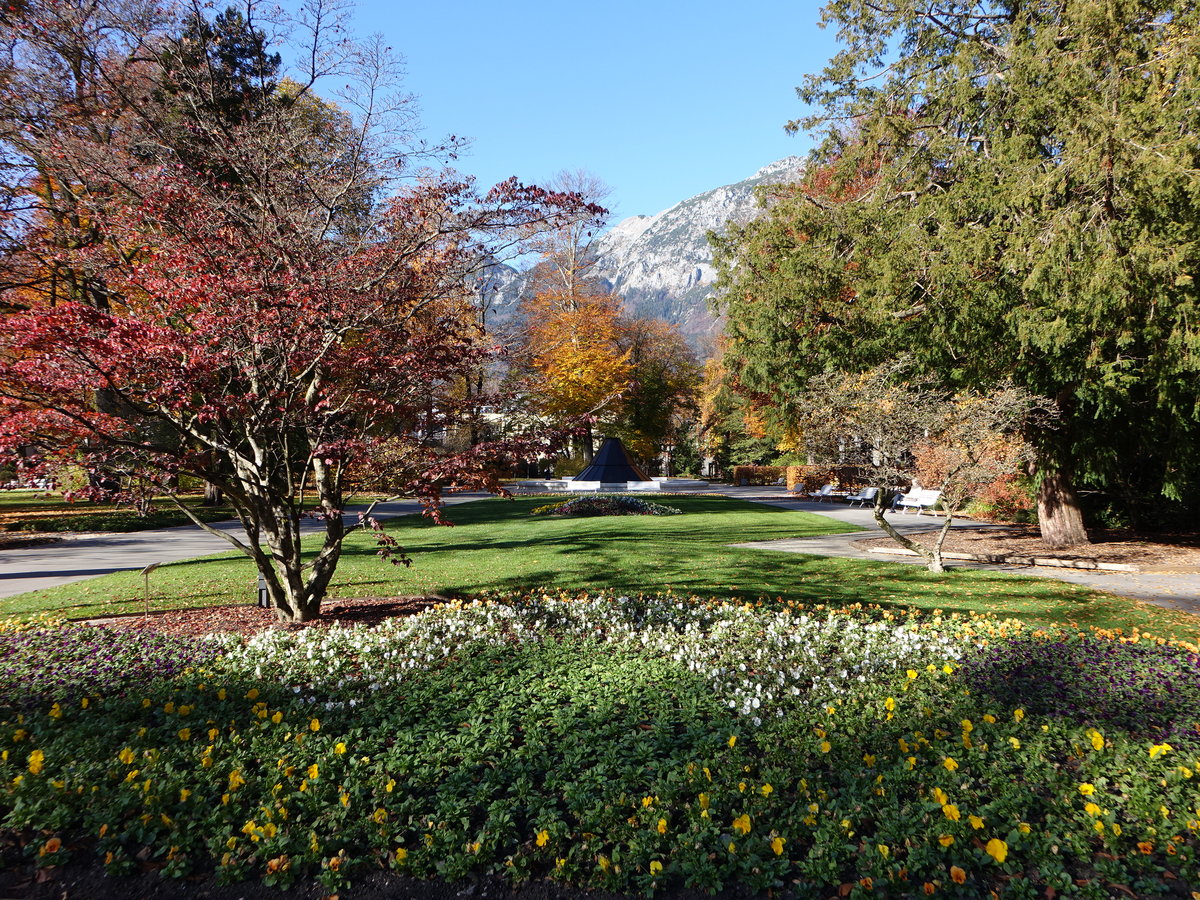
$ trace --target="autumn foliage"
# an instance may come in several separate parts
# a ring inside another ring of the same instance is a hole
[[[218,486],[238,513],[245,536],[225,536],[255,562],[280,616],[304,621],[318,614],[349,528],[342,515],[351,473],[371,470],[377,484],[424,498],[435,510],[441,490],[452,487],[496,488],[493,461],[512,445],[448,454],[433,439],[459,412],[448,387],[496,349],[472,315],[474,275],[498,254],[588,206],[576,197],[507,181],[484,193],[450,170],[416,168],[399,184],[390,176],[420,157],[400,144],[384,152],[370,115],[357,119],[292,84],[285,90],[243,91],[236,116],[194,102],[192,127],[176,130],[177,107],[145,105],[135,114],[115,101],[108,109],[122,125],[96,139],[85,133],[44,134],[40,144],[9,146],[29,171],[50,166],[88,174],[73,184],[71,214],[29,216],[5,258],[6,272],[36,271],[45,259],[89,289],[63,295],[11,281],[0,296],[10,313],[0,318],[0,452],[45,468],[64,462],[87,471],[94,493],[138,478],[169,494],[184,475]],[[317,520],[322,536],[314,556],[301,554],[301,522]],[[142,96],[156,98],[163,74],[144,63]],[[25,108],[8,102],[0,106],[10,129]],[[9,196],[29,195],[28,182],[8,184]],[[247,52],[266,52],[251,32]]]
[[[618,399],[631,383],[630,353],[621,346],[623,329],[619,297],[601,294],[571,297],[556,293],[539,293],[526,302],[523,312],[527,322],[527,336],[532,374],[527,387],[541,411],[552,418],[567,418],[595,414]]]

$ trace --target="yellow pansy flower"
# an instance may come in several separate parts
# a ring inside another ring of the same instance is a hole
[[[962,817],[956,805],[952,804],[945,804],[942,808],[943,813],[946,818],[952,821],[957,821]]]
[[[744,835],[751,831],[751,820],[747,813],[733,819],[732,828]]]
[[[1090,783],[1081,783],[1078,787],[1079,793],[1084,796],[1091,796],[1095,794],[1095,786]]]
[[[655,860],[650,862],[649,866],[649,870],[651,875],[656,875],[662,872],[663,867],[660,861]]]
[[[1004,841],[997,838],[993,838],[988,841],[985,849],[989,856],[996,860],[997,863],[1003,863],[1007,857],[1008,849],[1007,845]]]
[[[941,846],[945,847],[949,847],[955,842],[955,838],[951,835],[943,835],[939,837],[939,842]]]
[[[538,847],[544,847],[548,842],[549,838],[549,834],[547,830],[542,830],[537,833],[535,842]]]
[[[969,815],[968,820],[973,829],[978,830],[984,828],[984,820],[976,815]]]
[[[959,767],[958,763],[953,758],[947,757],[943,759],[943,765],[948,771],[952,772],[956,771]]]
[[[784,842],[782,838],[777,836],[772,840],[771,845],[773,851],[777,856],[782,854],[784,847]]]

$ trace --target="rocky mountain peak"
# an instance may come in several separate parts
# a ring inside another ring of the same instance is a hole
[[[706,306],[716,280],[707,232],[723,230],[727,222],[745,223],[759,213],[754,187],[801,178],[805,161],[791,156],[764,166],[747,179],[698,194],[652,216],[633,216],[616,224],[596,242],[598,261],[595,271],[613,291],[622,295],[628,308],[637,315],[661,318],[676,324],[694,345],[703,348],[712,338],[717,324]]]
[[[760,185],[800,179],[804,170],[804,160],[793,156],[768,164],[744,180],[700,193],[656,214],[631,216],[615,224],[593,244],[598,260],[592,271],[610,289],[622,296],[631,314],[659,318],[678,325],[686,338],[703,353],[709,350],[719,325],[706,306],[714,288],[715,276],[707,233],[722,231],[728,222],[745,223],[760,213],[754,189]],[[526,284],[522,274],[504,265],[491,270],[485,292],[496,321],[502,321],[514,311]]]

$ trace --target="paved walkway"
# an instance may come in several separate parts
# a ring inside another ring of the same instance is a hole
[[[139,570],[152,562],[172,562],[229,550],[230,544],[192,525],[124,534],[85,535],[43,545],[0,551],[0,598],[123,570]],[[1065,581],[1187,612],[1200,615],[1200,571],[1107,572],[1010,565],[996,565],[947,560],[947,566],[969,566]],[[850,525],[858,525],[879,534],[871,511],[832,503],[816,503],[795,498],[780,487],[739,487],[715,485],[695,486],[695,490],[821,514]],[[861,532],[845,533],[738,545],[755,549],[922,564],[916,557],[872,555],[851,545],[867,536]],[[939,529],[941,518],[907,514],[889,514],[889,518],[904,534]],[[380,520],[419,511],[417,501],[403,500],[377,506],[376,515]],[[459,503],[487,496],[479,493],[463,493],[448,498],[448,503]],[[238,533],[240,524],[230,521],[213,526]],[[972,520],[955,520],[954,527],[978,527]],[[358,521],[351,513],[347,520]]]
[[[1190,569],[1145,571],[1137,573],[1067,569],[1019,565],[989,564],[946,559],[945,566],[978,568],[1060,580],[1194,614],[1200,615],[1200,570]],[[871,529],[876,534],[868,535],[858,532],[773,541],[756,542],[738,545],[750,548],[826,556],[881,560],[923,565],[924,561],[916,557],[873,554],[852,546],[854,542],[880,534],[871,510],[796,499],[780,487],[743,488],[714,485],[711,490],[727,496],[825,515],[836,520]],[[936,530],[942,526],[940,517],[888,513],[888,519],[904,534]],[[979,527],[973,520],[955,519],[952,527]]]
[[[231,550],[233,545],[193,525],[119,534],[91,534],[65,537],[62,541],[0,551],[0,598],[60,585],[118,571],[139,570],[152,563],[168,563]],[[418,512],[421,505],[415,500],[400,500],[378,504],[373,515],[381,520]],[[213,524],[214,528],[245,538],[240,523],[232,520]],[[465,493],[446,497],[448,505],[489,496],[482,493]],[[357,524],[357,511],[367,509],[365,505],[352,507],[344,517],[347,525]],[[321,530],[321,524],[313,522],[303,527],[306,533]],[[0,617],[5,613],[0,603]]]

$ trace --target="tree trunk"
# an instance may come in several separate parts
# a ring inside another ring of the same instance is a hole
[[[345,531],[340,512],[331,505],[326,507],[325,538],[322,548],[308,565],[304,563],[301,550],[301,515],[289,502],[262,498],[253,506],[253,532],[247,527],[247,534],[257,568],[265,581],[271,604],[279,621],[298,623],[311,621],[319,617],[322,602],[339,558]],[[260,541],[266,544],[266,549],[261,547]]]
[[[210,482],[204,482],[204,495],[202,505],[206,507],[211,507],[220,505],[223,500],[223,493],[219,488]]]
[[[948,509],[937,540],[931,549],[912,540],[899,532],[885,518],[883,504],[887,491],[885,487],[881,486],[873,508],[874,518],[881,529],[899,544],[926,560],[928,571],[941,575],[945,570],[942,555],[942,547],[952,522],[952,512]]]
[[[1068,473],[1061,468],[1048,468],[1042,469],[1037,497],[1037,507],[1042,541],[1048,549],[1057,550],[1090,543],[1083,522],[1082,513]]]

